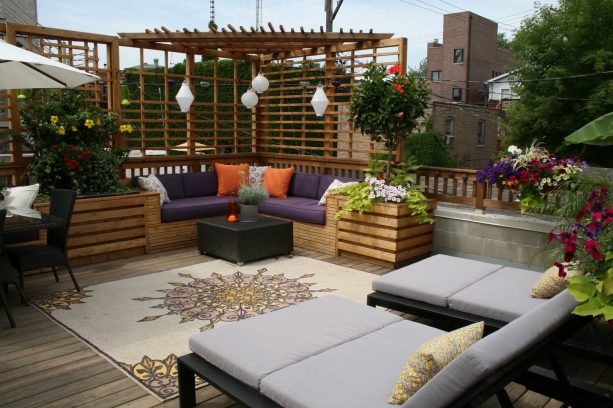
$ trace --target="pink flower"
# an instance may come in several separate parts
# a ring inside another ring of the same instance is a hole
[[[589,239],[586,241],[585,248],[586,252],[590,254],[596,261],[598,261],[602,260],[602,255],[598,250],[599,245],[598,242],[591,238],[587,238]]]
[[[554,261],[554,266],[558,267],[558,276],[562,278],[566,277],[565,266],[564,264],[556,261],[555,263]]]

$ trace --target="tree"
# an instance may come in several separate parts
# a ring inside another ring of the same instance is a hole
[[[408,71],[409,73],[414,75],[416,78],[423,79],[427,79],[428,75],[427,74],[427,58],[423,58],[416,67],[410,67]]]
[[[512,42],[512,50],[515,60],[516,77],[523,81],[515,87],[522,100],[514,103],[509,112],[505,143],[526,146],[539,139],[550,150],[562,154],[572,154],[581,153],[583,157],[594,164],[611,165],[612,147],[588,147],[584,145],[564,146],[563,139],[592,120],[613,110],[613,75],[602,72],[613,70],[613,24],[613,3],[609,0],[560,0],[559,7],[543,6],[532,16],[525,19]]]
[[[497,36],[497,44],[498,48],[503,49],[509,51],[511,48],[511,42],[512,41],[507,38],[505,33],[498,33]]]

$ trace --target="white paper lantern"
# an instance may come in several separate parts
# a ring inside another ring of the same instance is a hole
[[[241,99],[241,101],[246,108],[250,109],[257,105],[259,99],[256,93],[252,88],[249,88],[246,92],[242,94]]]
[[[262,72],[261,72],[252,80],[251,84],[252,88],[258,93],[260,94],[267,90],[269,86],[269,82]]]
[[[189,112],[191,104],[194,100],[194,97],[189,86],[187,81],[184,81],[176,96],[176,99],[179,105],[182,112]]]
[[[316,91],[311,100],[311,104],[315,110],[316,116],[323,116],[326,109],[329,104],[329,101],[324,91],[323,85],[319,84],[317,87]]]

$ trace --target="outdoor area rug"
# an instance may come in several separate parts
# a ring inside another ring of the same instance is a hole
[[[94,349],[161,400],[169,399],[178,395],[176,358],[189,352],[188,338],[199,331],[209,330],[260,314],[283,308],[317,297],[333,294],[364,303],[375,275],[305,257],[269,259],[240,266],[221,260],[216,260],[163,272],[86,287],[80,292],[69,290],[31,299],[32,305]]]

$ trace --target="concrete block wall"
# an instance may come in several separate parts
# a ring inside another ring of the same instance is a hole
[[[449,206],[439,203],[439,208],[435,211],[434,246],[433,252],[478,259],[542,271],[551,266],[554,260],[551,256],[542,251],[546,244],[549,233],[555,224],[553,221],[511,213],[495,212],[479,214],[470,208],[457,206]]]

